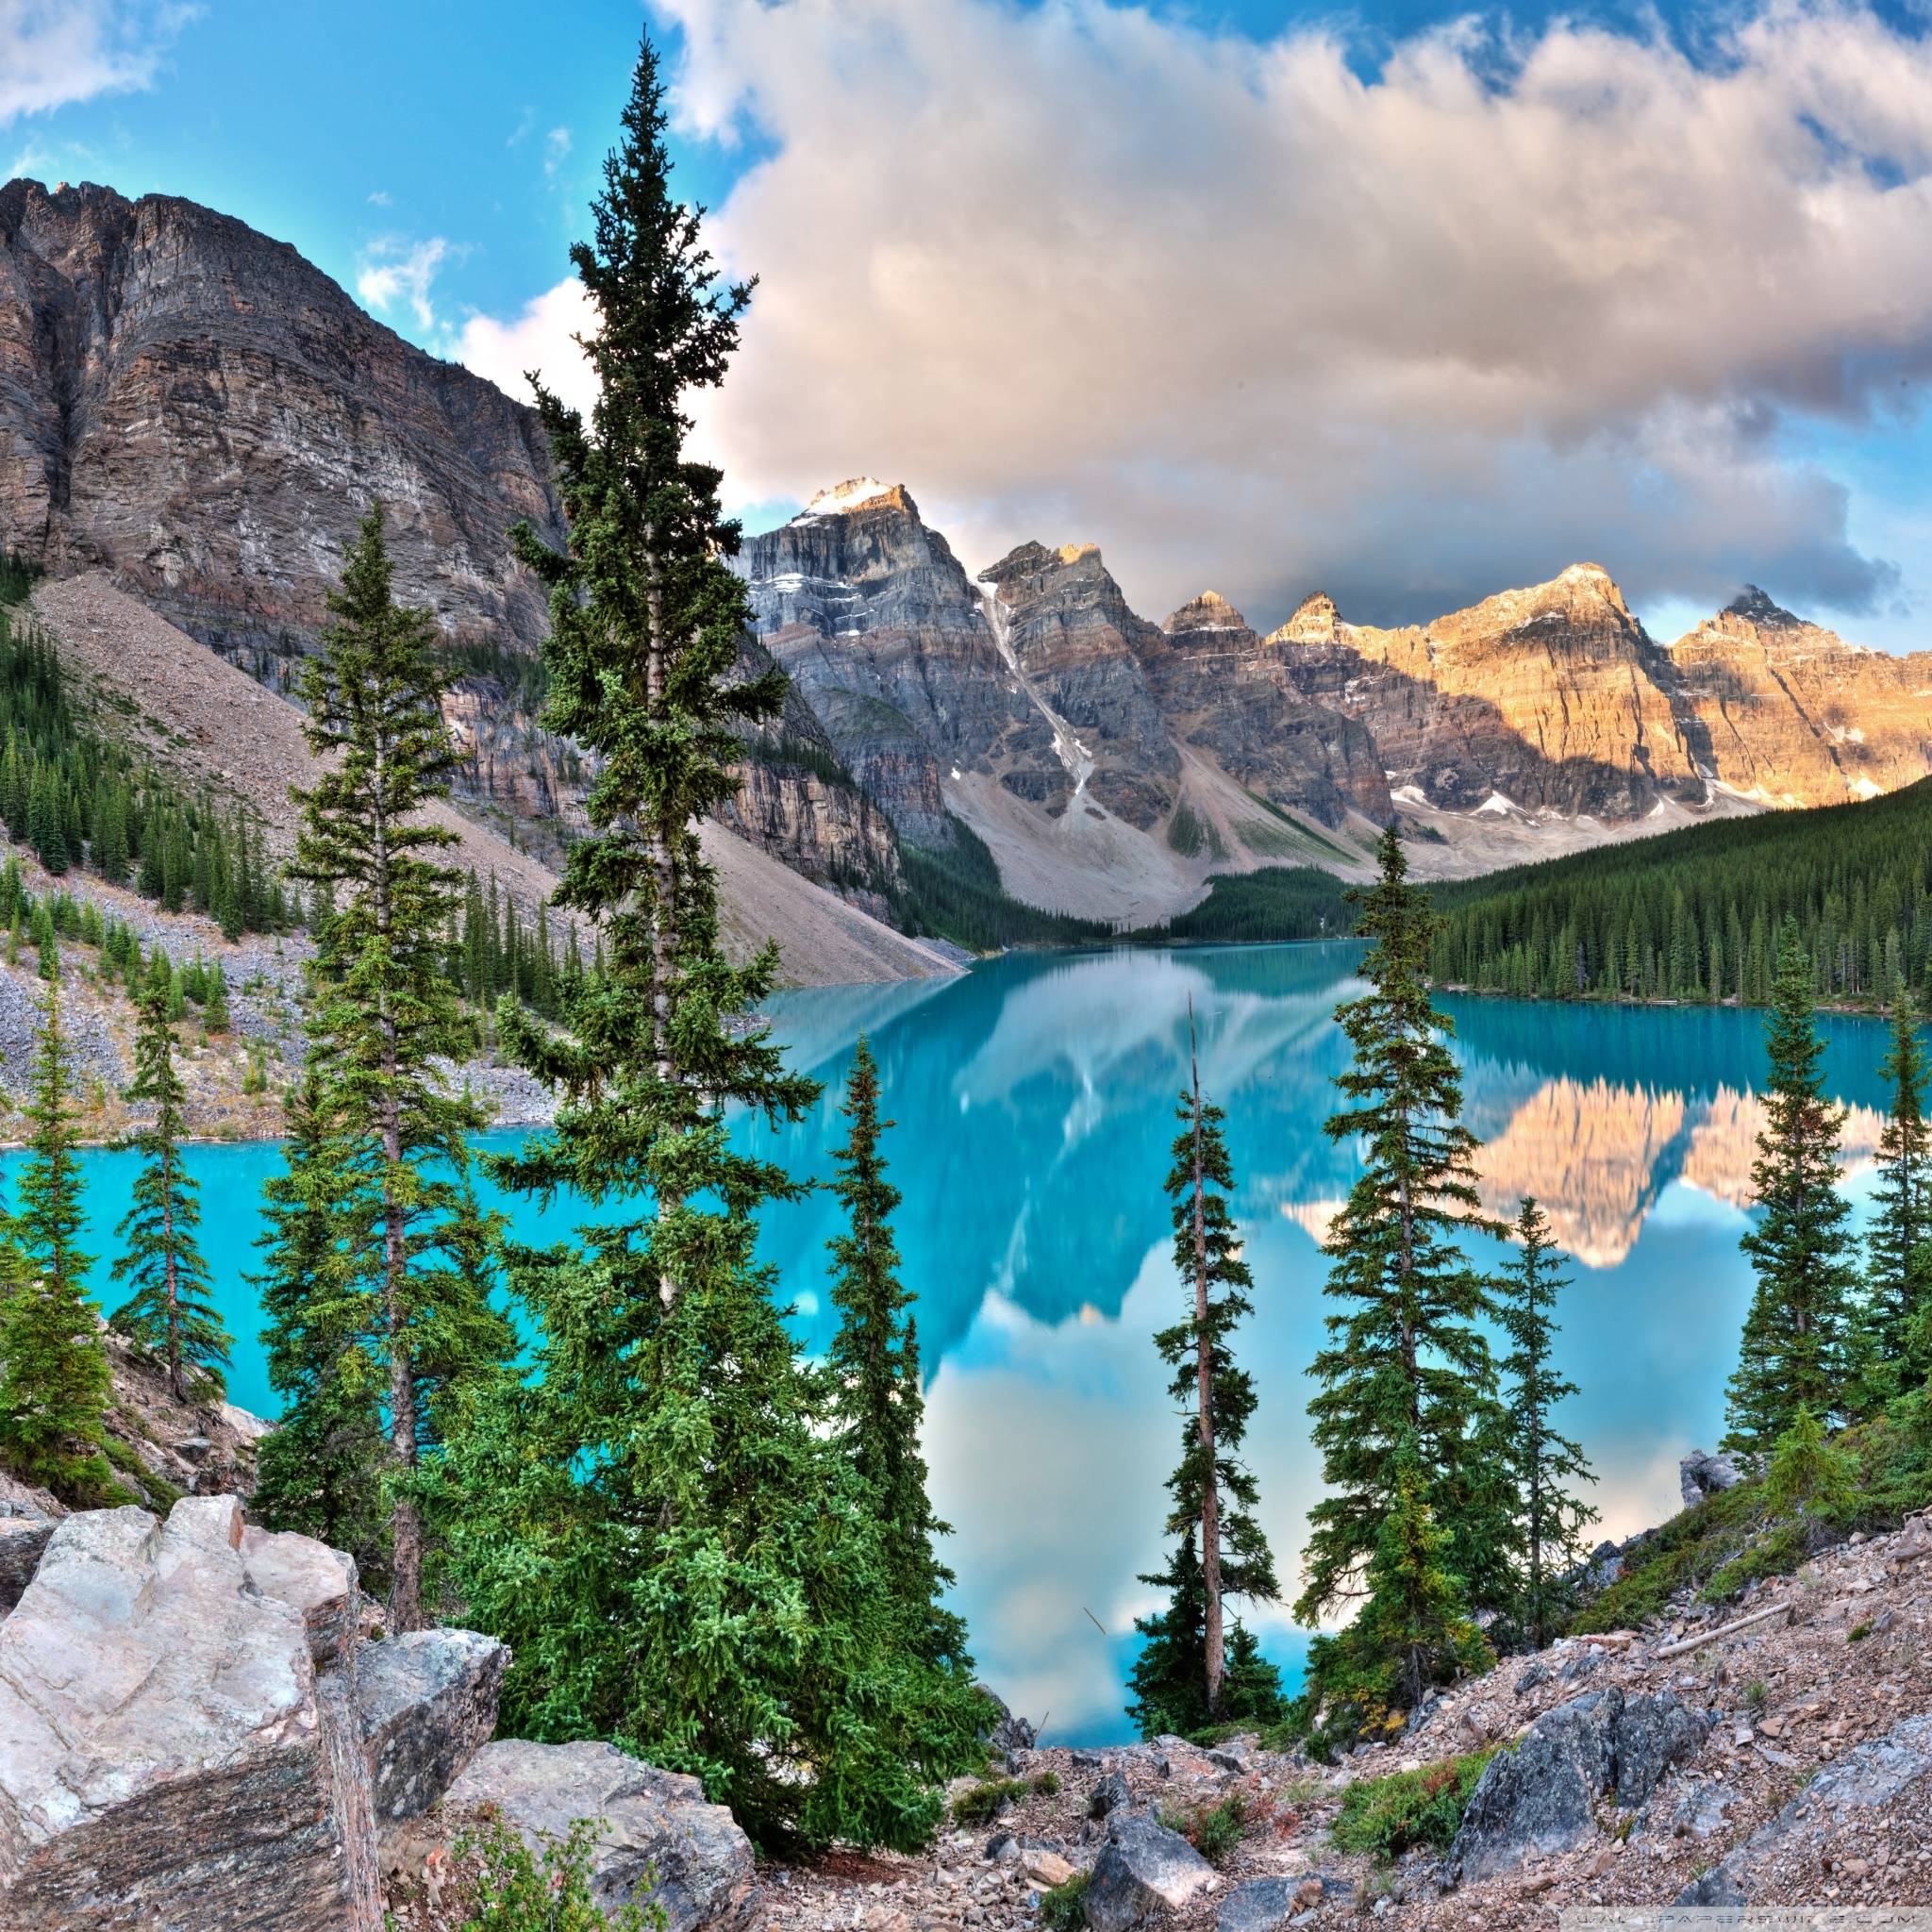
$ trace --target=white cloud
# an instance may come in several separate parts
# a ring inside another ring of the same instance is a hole
[[[372,308],[386,310],[406,300],[420,330],[434,327],[436,317],[430,295],[435,275],[451,253],[448,242],[440,236],[414,244],[391,236],[374,241],[360,255],[357,289],[361,300]]]
[[[551,129],[545,139],[545,157],[543,165],[545,175],[554,178],[572,151],[573,141],[570,129],[563,127]]]
[[[577,280],[565,281],[531,302],[515,321],[504,323],[480,315],[471,317],[461,328],[457,359],[522,401],[533,399],[525,373],[534,370],[567,403],[588,413],[595,399],[595,385],[591,366],[572,338],[595,333],[595,310]]]
[[[146,87],[167,44],[198,8],[179,5],[117,4],[117,0],[0,0],[0,125],[24,113],[43,111],[101,93]]]
[[[698,405],[705,436],[741,498],[808,497],[825,481],[864,471],[908,482],[976,566],[1023,538],[1099,540],[1137,603],[1157,615],[1209,583],[1266,620],[1321,583],[1358,616],[1421,613],[1588,556],[1613,569],[1635,597],[1710,599],[1748,575],[1787,597],[1855,608],[1889,591],[1891,573],[1847,539],[1847,492],[1785,440],[1793,419],[1883,420],[1932,372],[1932,43],[1900,37],[1860,9],[1777,1],[1702,67],[1658,42],[1558,25],[1519,50],[1474,43],[1468,28],[1411,41],[1368,83],[1318,31],[1257,46],[1093,0],[663,0],[687,36],[676,102],[687,130],[727,141],[747,121],[773,143],[712,219],[710,238],[734,271],[762,277],[729,384]]]

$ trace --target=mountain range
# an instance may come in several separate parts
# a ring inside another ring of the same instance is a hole
[[[1133,611],[1095,545],[1026,543],[972,574],[902,486],[860,478],[826,491],[791,522],[748,539],[739,561],[757,618],[746,670],[771,654],[793,680],[783,727],[747,743],[741,789],[716,837],[759,849],[843,906],[811,919],[892,920],[905,899],[904,848],[999,882],[1016,899],[1093,919],[1145,924],[1192,904],[1211,872],[1308,863],[1359,876],[1380,826],[1399,818],[1424,875],[1457,875],[1734,812],[1867,797],[1932,773],[1932,653],[1895,658],[1850,645],[1751,591],[1670,645],[1649,638],[1606,571],[1589,562],[1426,624],[1386,629],[1354,624],[1319,593],[1266,636],[1210,591],[1156,623]],[[93,573],[279,691],[314,638],[355,522],[377,495],[390,509],[400,594],[431,609],[463,661],[449,715],[471,758],[460,803],[540,857],[579,824],[589,765],[535,726],[528,660],[544,629],[539,589],[510,558],[506,532],[521,517],[560,544],[561,518],[536,415],[480,378],[403,341],[291,248],[191,201],[15,179],[0,190],[0,544],[61,578]]]

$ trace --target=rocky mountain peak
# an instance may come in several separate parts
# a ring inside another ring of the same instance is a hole
[[[1208,590],[1170,614],[1161,628],[1176,641],[1205,641],[1201,634],[1214,634],[1217,642],[1258,643],[1258,639],[1240,610],[1213,591]]]
[[[1341,624],[1337,608],[1327,594],[1318,591],[1306,598],[1287,623],[1269,635],[1267,643],[1278,646],[1327,645],[1333,643]]]
[[[1740,594],[1719,612],[1720,617],[1737,617],[1761,628],[1810,628],[1807,622],[1778,606],[1757,586],[1746,584]]]
[[[796,522],[821,517],[843,514],[864,508],[886,505],[917,519],[918,511],[904,485],[899,484],[884,485],[869,475],[847,480],[815,494]]]

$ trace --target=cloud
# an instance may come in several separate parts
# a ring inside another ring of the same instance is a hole
[[[441,236],[412,244],[394,237],[383,237],[370,243],[360,255],[357,289],[361,300],[372,308],[388,310],[406,299],[420,330],[431,329],[437,320],[429,291],[438,271],[452,253],[448,243]]]
[[[530,303],[514,322],[503,323],[482,315],[472,316],[461,328],[457,353],[458,360],[522,401],[533,399],[525,374],[534,369],[565,402],[588,413],[595,399],[595,385],[590,365],[572,338],[595,333],[595,311],[580,284],[573,279],[560,284]]]
[[[180,5],[116,4],[116,0],[0,0],[0,125],[25,113],[44,111],[102,93],[146,87],[168,43],[197,9]]]
[[[1420,615],[1588,557],[1611,568],[1634,598],[1712,597],[1749,576],[1787,598],[1857,609],[1895,594],[1896,572],[1850,541],[1846,490],[1793,441],[1793,424],[1885,425],[1932,372],[1932,42],[1900,37],[1860,9],[1774,1],[1700,66],[1668,44],[1570,25],[1504,46],[1464,26],[1410,41],[1366,82],[1319,30],[1259,44],[1091,0],[660,0],[686,37],[675,103],[686,133],[727,142],[755,126],[770,145],[712,218],[709,237],[733,273],[762,277],[728,386],[697,405],[705,440],[741,498],[806,497],[827,480],[865,472],[905,480],[976,566],[1023,538],[1099,540],[1137,604],[1158,614],[1209,583],[1267,621],[1320,584],[1363,619]]]

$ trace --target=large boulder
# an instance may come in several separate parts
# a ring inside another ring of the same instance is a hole
[[[1735,1488],[1743,1480],[1744,1473],[1731,1458],[1721,1454],[1713,1455],[1693,1448],[1680,1462],[1680,1492],[1685,1508],[1692,1507],[1713,1495]]]
[[[184,1498],[163,1524],[138,1507],[77,1513],[58,1524],[16,1607],[0,1624],[0,1924],[15,1932],[379,1932],[376,1803],[430,1805],[489,1729],[506,1655],[490,1640],[442,1631],[379,1659],[388,1645],[355,1645],[355,1564],[311,1540],[245,1531],[235,1496]],[[358,1700],[359,1675],[368,1676],[372,1704]]]
[[[591,1820],[604,1826],[593,1854],[592,1900],[608,1916],[627,1903],[656,1902],[666,1913],[666,1932],[732,1932],[750,1924],[758,1901],[753,1849],[726,1807],[706,1803],[699,1780],[648,1766],[600,1741],[556,1745],[500,1740],[484,1746],[450,1788],[438,1813],[391,1828],[384,1838],[384,1863],[414,1870],[490,1810],[518,1832],[534,1853],[566,1839],[575,1821]]]
[[[1092,1932],[1132,1932],[1164,1909],[1178,1910],[1219,1881],[1213,1868],[1185,1839],[1160,1825],[1151,1812],[1122,1807],[1110,1816],[1106,1842],[1094,1863],[1085,1899],[1087,1924]]]
[[[987,1738],[989,1752],[1012,1768],[1014,1753],[1033,1749],[1037,1739],[1037,1730],[1025,1718],[1015,1715],[992,1689],[982,1681],[973,1687],[997,1709],[998,1715]]]
[[[1474,1792],[1444,1866],[1451,1882],[1479,1882],[1519,1866],[1525,1857],[1569,1851],[1594,1832],[1597,1803],[1613,1792],[1619,1805],[1634,1807],[1643,1803],[1665,1770],[1694,1756],[1709,1732],[1705,1716],[1690,1711],[1668,1690],[1626,1701],[1620,1688],[1612,1687],[1557,1707],[1539,1719],[1517,1747],[1500,1752],[1488,1764]]]
[[[374,1811],[378,1824],[422,1814],[443,1794],[491,1737],[509,1653],[497,1640],[462,1630],[436,1629],[391,1637],[358,1652],[357,1685],[364,1748],[370,1763]]]
[[[75,1514],[59,1524],[20,1604],[0,1627],[0,1920],[13,1932],[205,1932],[211,1926],[319,1932],[378,1932],[374,1860],[343,1856],[344,1822],[358,1815],[358,1752],[333,1748],[301,1611],[250,1587],[241,1552],[242,1517],[234,1497],[181,1501],[164,1526],[138,1507]]]
[[[0,1618],[11,1612],[32,1580],[56,1528],[57,1520],[17,1506],[0,1504]]]

